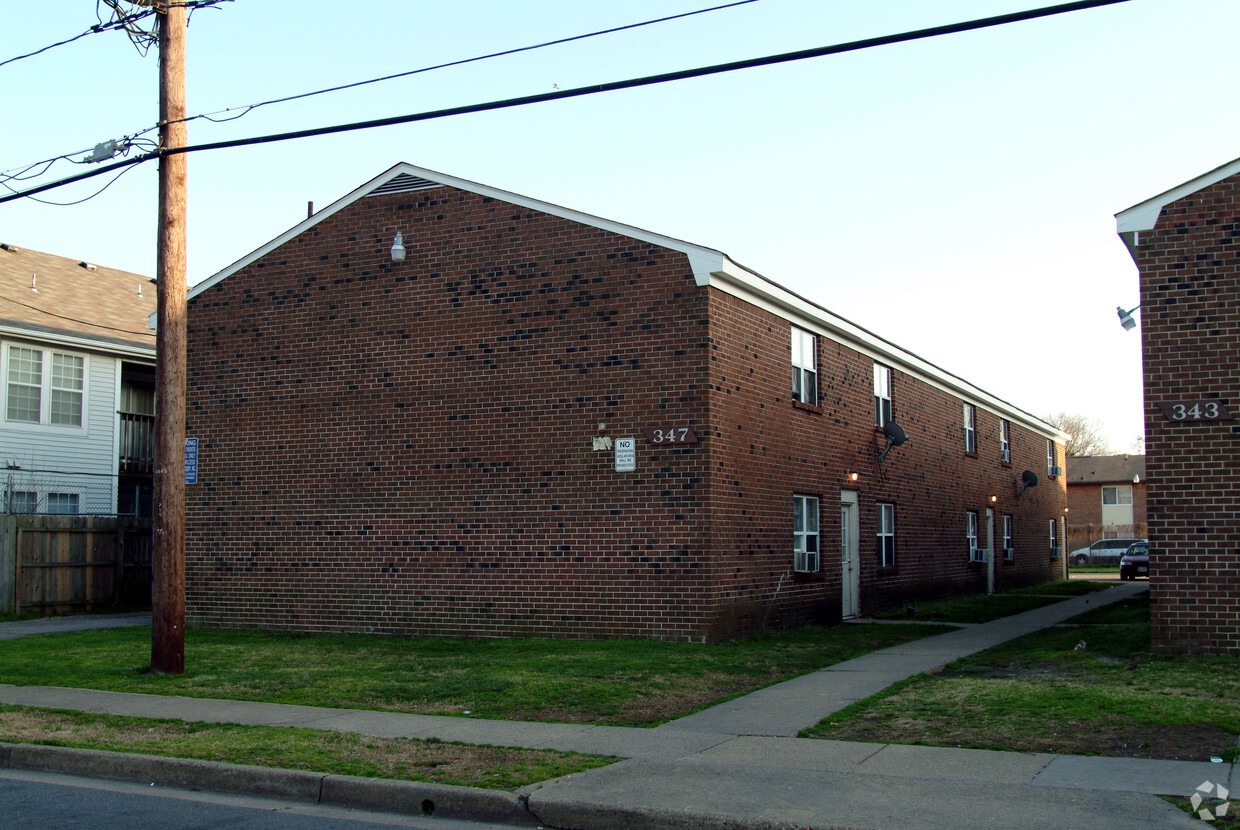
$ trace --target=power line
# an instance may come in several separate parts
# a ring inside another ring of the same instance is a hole
[[[167,155],[231,148],[425,121],[461,115],[485,112],[647,86],[747,69],[774,65],[992,27],[1121,3],[1130,0],[1079,0],[1065,4],[828,46],[643,77],[533,95],[353,123],[159,150],[96,170],[1,197],[0,204]]]
[[[134,14],[122,11],[114,1],[104,0],[105,4],[114,11],[115,18],[105,23],[101,21],[80,34],[46,46],[29,53],[13,57],[0,62],[0,67],[41,54],[55,48],[69,44],[88,36],[116,30],[123,30],[130,34],[131,39],[144,37],[148,34],[132,25],[157,13],[153,8]],[[213,6],[222,2],[232,2],[232,0],[188,0],[184,2],[167,4],[171,6],[186,6],[192,11],[200,7]]]
[[[273,104],[282,103],[438,70],[520,53],[666,22],[753,3],[759,0],[739,0],[735,2],[567,37],[532,45],[514,48],[475,57],[457,60],[381,77],[298,94],[247,105],[191,116],[181,120],[186,122],[201,118],[217,123],[237,120],[257,108]],[[0,171],[0,182],[16,178],[20,180],[38,176],[27,177],[22,174],[45,162],[37,162],[22,169],[17,176],[9,177]],[[117,141],[127,143],[158,128],[156,124]],[[49,159],[48,168],[55,162],[89,150],[83,150]],[[190,6],[207,5],[232,0],[210,0],[210,2],[185,4]],[[242,111],[228,118],[212,118],[235,110]],[[99,0],[115,10],[116,0]],[[135,34],[130,30],[131,40]],[[46,168],[39,176],[47,173]]]
[[[235,109],[243,109],[241,113],[224,121],[235,120],[262,106],[287,102],[434,71],[516,54],[620,32],[754,3],[759,0],[739,0],[733,2],[687,12],[548,41],[532,45],[514,48],[469,58],[456,60],[381,77],[288,96],[257,103],[189,117],[186,121],[202,118],[215,121],[211,116],[230,112]]]
[[[117,174],[101,188],[97,191],[89,196],[73,201],[65,203],[54,202],[36,198],[32,196],[26,196],[31,200],[39,203],[51,206],[72,206],[84,203],[100,195],[109,188],[120,178],[134,168],[132,166],[120,170]],[[6,182],[0,182],[0,185],[12,191]],[[25,193],[18,193],[19,197]]]

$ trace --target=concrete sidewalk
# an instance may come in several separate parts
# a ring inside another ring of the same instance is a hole
[[[391,737],[419,738],[615,755],[627,759],[613,766],[548,782],[517,794],[321,776],[317,790],[296,773],[298,792],[345,792],[369,809],[407,810],[432,801],[438,816],[580,828],[971,827],[1073,828],[1200,827],[1200,822],[1153,796],[1160,794],[1187,797],[1206,781],[1234,788],[1239,782],[1229,764],[1065,756],[799,739],[791,736],[824,717],[899,680],[1146,590],[1146,583],[1130,583],[1021,614],[880,651],[812,673],[652,729],[502,721],[39,687],[0,686],[0,702],[181,720],[291,726]],[[227,774],[227,766],[180,761],[168,785],[189,781],[221,787],[278,779],[280,771],[263,771],[263,775]],[[70,772],[92,755],[33,747],[17,754],[18,762],[49,771]],[[118,771],[137,764],[143,779],[157,775],[148,766],[174,762],[144,759],[118,764],[115,753],[88,768]]]

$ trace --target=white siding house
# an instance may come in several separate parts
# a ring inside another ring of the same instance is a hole
[[[155,339],[146,322],[155,305],[155,291],[147,277],[0,243],[0,462],[4,463],[0,513],[141,514],[147,510],[151,465]]]

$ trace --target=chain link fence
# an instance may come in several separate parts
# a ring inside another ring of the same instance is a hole
[[[0,512],[6,514],[29,515],[124,516],[152,518],[153,493],[150,477],[118,476],[84,473],[26,470],[8,470],[5,474]]]

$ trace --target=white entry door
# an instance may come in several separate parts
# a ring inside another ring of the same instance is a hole
[[[856,493],[851,491],[843,491],[841,495],[840,516],[841,539],[840,543],[842,587],[842,615],[845,619],[856,617],[859,612],[859,574],[857,528],[857,508]]]

